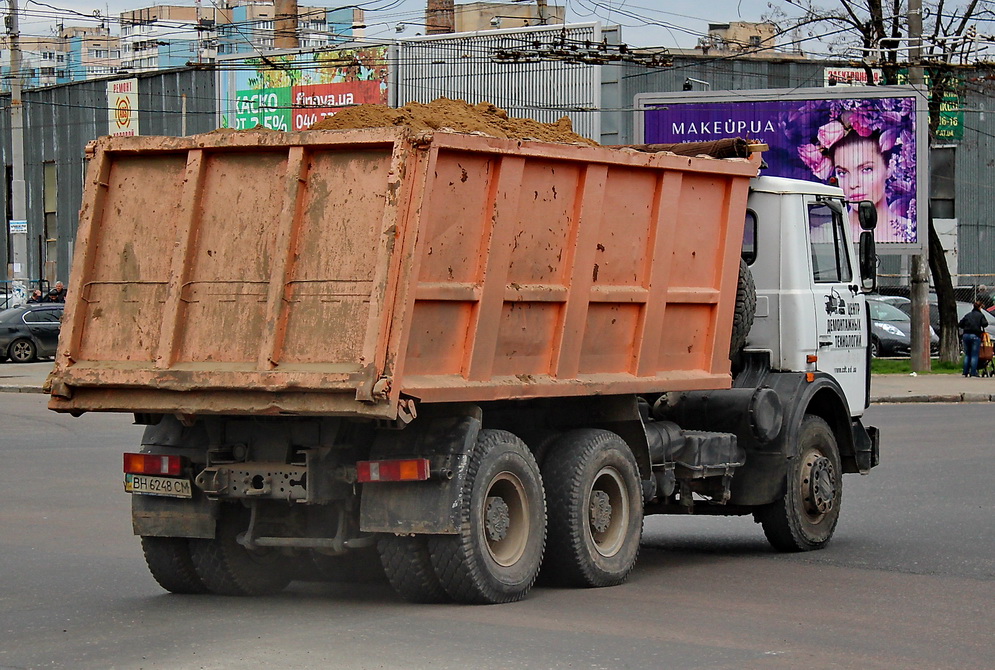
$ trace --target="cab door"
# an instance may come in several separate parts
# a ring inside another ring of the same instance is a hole
[[[847,223],[842,205],[839,201],[813,197],[807,200],[808,225],[812,278],[812,289],[816,310],[817,336],[817,370],[833,375],[846,394],[851,415],[862,414],[866,401],[867,330],[865,300],[861,293],[855,268],[852,247],[847,238]]]

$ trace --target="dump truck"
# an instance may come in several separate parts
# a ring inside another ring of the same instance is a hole
[[[63,328],[50,388],[50,408],[60,412],[127,412],[145,429],[140,445],[125,446],[123,479],[150,573],[168,592],[249,595],[277,592],[291,581],[378,560],[399,595],[414,602],[500,603],[525,597],[541,570],[551,583],[597,588],[623,583],[636,562],[645,514],[752,515],[776,550],[801,551],[825,547],[838,522],[844,473],[867,473],[879,460],[878,431],[862,423],[869,387],[868,318],[863,293],[874,287],[874,241],[867,231],[853,241],[842,192],[832,186],[758,176],[759,156],[723,158],[387,128],[335,131],[208,133],[194,137],[105,137],[92,144]],[[874,228],[872,207],[862,207],[861,225]]]

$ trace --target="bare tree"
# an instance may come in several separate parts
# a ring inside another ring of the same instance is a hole
[[[928,3],[923,12],[923,30],[919,63],[910,63],[907,50],[902,46],[908,44],[907,5],[900,0],[828,0],[821,4],[813,0],[787,0],[793,11],[790,15],[779,7],[773,7],[766,18],[776,23],[785,33],[803,28],[831,52],[846,58],[858,54],[858,60],[867,72],[867,82],[873,82],[872,68],[882,68],[884,84],[899,84],[901,72],[914,65],[922,66],[927,89],[930,143],[937,137],[944,99],[950,93],[962,93],[962,82],[957,71],[971,63],[972,21],[978,20],[978,0],[970,0],[964,6],[950,7],[944,0]],[[919,210],[926,213],[930,269],[939,307],[941,330],[940,360],[957,363],[959,356],[957,316],[952,280],[944,250],[934,227],[929,194],[919,194]]]

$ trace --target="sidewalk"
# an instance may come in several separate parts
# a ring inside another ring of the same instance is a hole
[[[995,402],[995,378],[966,378],[959,374],[927,374],[918,376],[904,375],[872,375],[871,392],[872,403],[976,402]],[[27,364],[0,363],[0,392],[43,393],[42,387],[52,367],[50,360]]]
[[[48,375],[52,371],[53,365],[52,361],[41,361],[24,364],[17,364],[6,361],[0,364],[0,392],[43,393],[42,387]]]

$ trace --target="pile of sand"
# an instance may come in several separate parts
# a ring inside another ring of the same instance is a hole
[[[344,109],[314,124],[310,129],[321,130],[332,130],[405,126],[417,131],[433,131],[443,129],[467,133],[479,133],[497,138],[538,140],[548,142],[593,144],[597,143],[573,132],[571,120],[565,116],[554,123],[543,123],[530,119],[509,117],[506,111],[486,102],[482,102],[472,106],[461,100],[454,100],[442,97],[427,104],[411,102],[398,109],[394,109],[387,106],[366,104]]]

